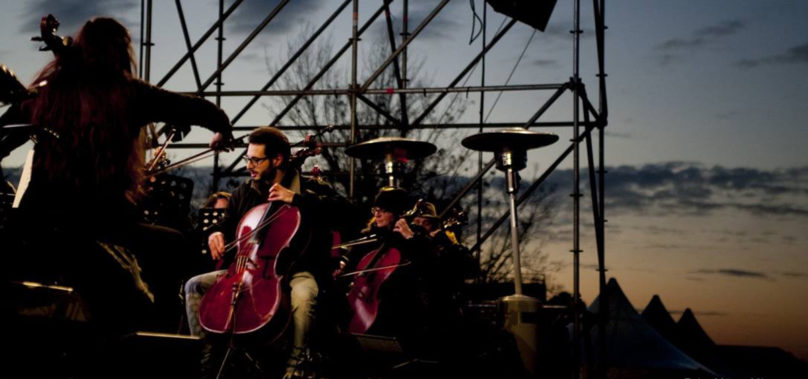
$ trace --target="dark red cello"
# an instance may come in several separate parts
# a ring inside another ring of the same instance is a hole
[[[397,267],[401,266],[401,252],[393,247],[389,247],[384,242],[381,247],[369,253],[362,258],[357,265],[356,271],[360,273],[356,275],[347,296],[349,305],[354,312],[348,326],[348,331],[352,333],[365,333],[373,324],[377,318],[380,302],[378,294],[383,283],[393,274]]]
[[[226,274],[220,277],[204,296],[200,305],[200,324],[208,331],[216,333],[246,334],[262,329],[273,336],[279,336],[288,327],[291,315],[288,292],[283,288],[286,284],[283,273],[296,256],[306,248],[309,238],[307,234],[299,235],[304,229],[300,212],[297,207],[280,202],[269,202],[252,208],[241,219],[236,231],[237,239],[226,248],[239,247],[236,255]],[[290,169],[283,184],[288,187],[289,174],[301,164],[306,157],[316,154],[319,148],[298,151],[289,164]]]

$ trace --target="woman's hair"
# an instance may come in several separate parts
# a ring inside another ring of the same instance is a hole
[[[230,201],[228,200],[232,197],[230,193],[224,191],[220,191],[212,194],[208,197],[203,206],[203,208],[210,208],[214,207],[214,206],[219,199],[224,199]]]
[[[132,115],[127,105],[132,90],[131,81],[135,67],[131,38],[127,29],[115,19],[99,17],[87,21],[75,37],[72,45],[56,53],[55,59],[42,69],[33,83],[48,82],[39,92],[39,96],[26,105],[31,107],[32,122],[55,132],[60,137],[40,139],[36,164],[49,180],[84,193],[124,193],[130,201],[137,197],[139,185],[142,179],[141,145],[137,137],[140,129],[130,126]]]

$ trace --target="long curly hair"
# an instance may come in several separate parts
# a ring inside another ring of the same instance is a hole
[[[55,58],[41,70],[34,83],[48,82],[39,91],[39,95],[29,103],[33,123],[54,131],[60,137],[40,139],[35,167],[39,168],[49,181],[89,195],[118,196],[122,193],[130,202],[139,196],[139,185],[143,176],[141,154],[143,149],[138,138],[139,128],[130,125],[133,111],[127,104],[131,92],[135,62],[129,31],[119,22],[111,18],[98,17],[87,21],[75,37],[73,44],[62,51],[57,52]]]

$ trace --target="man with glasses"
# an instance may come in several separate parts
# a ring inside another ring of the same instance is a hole
[[[290,279],[293,338],[293,346],[287,365],[285,378],[301,376],[300,366],[307,356],[309,335],[319,292],[331,278],[332,265],[330,254],[331,242],[328,222],[340,222],[333,215],[346,213],[347,203],[329,186],[315,179],[305,178],[300,175],[297,167],[289,167],[290,145],[285,135],[275,127],[264,127],[254,130],[249,137],[245,159],[250,178],[234,191],[228,203],[224,219],[215,227],[210,229],[208,244],[213,260],[232,259],[236,249],[226,250],[226,242],[235,241],[237,224],[251,208],[269,201],[278,201],[298,207],[303,218],[311,225],[312,235],[308,246],[283,275]],[[186,311],[191,334],[203,337],[204,333],[198,319],[199,305],[204,294],[226,270],[220,270],[192,277],[185,285]],[[203,366],[219,363],[210,361],[210,356],[203,356]]]

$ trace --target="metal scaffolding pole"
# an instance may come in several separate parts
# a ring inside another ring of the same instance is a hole
[[[151,48],[154,45],[152,41],[152,21],[153,5],[152,0],[146,0],[146,7],[145,14],[146,18],[145,25],[146,25],[145,32],[145,40],[142,40],[141,44],[145,48],[142,66],[143,68],[141,78],[149,83],[150,79]]]
[[[358,0],[354,0],[353,4],[352,23],[352,31],[351,46],[352,50],[351,69],[350,121],[351,127],[350,141],[351,145],[355,144],[357,140],[357,117],[356,113],[357,87],[357,70],[358,32]],[[348,196],[352,201],[355,197],[355,181],[356,159],[350,156],[349,175],[349,183]],[[384,9],[387,9],[388,3],[383,4]]]
[[[605,0],[593,0],[593,10],[596,36],[597,64],[598,70],[597,75],[599,87],[599,103],[598,112],[601,118],[601,124],[598,128],[599,134],[598,190],[598,217],[595,223],[597,242],[599,291],[602,305],[599,309],[598,324],[601,331],[605,330],[610,312],[608,294],[606,290],[605,237],[605,166],[605,135],[604,131],[608,117],[608,104],[606,94],[605,51]],[[602,378],[606,378],[606,369],[603,363],[606,359],[608,352],[606,345],[605,333],[601,333],[598,343],[598,347],[601,359],[596,370],[596,375]]]
[[[407,74],[408,62],[408,49],[406,45],[402,53],[401,71],[402,79],[401,77],[402,82],[399,88],[401,89],[405,89],[409,87],[408,83],[409,81]],[[408,7],[408,0],[403,0],[402,32],[401,35],[402,43],[408,39],[410,35],[408,28],[408,18],[409,14]],[[406,96],[401,96],[401,102],[402,114],[401,118],[408,128],[410,127],[408,109]]]
[[[476,244],[480,244],[482,233],[482,209],[484,185],[480,180],[477,187],[477,205],[476,240]],[[487,39],[486,35],[487,23],[487,4],[483,0],[483,12],[482,33],[481,50],[485,52],[485,48]],[[478,133],[482,133],[484,129],[483,124],[485,123],[484,114],[485,92],[480,91],[479,124]],[[481,63],[481,86],[485,88],[486,56],[483,52]],[[483,151],[478,151],[478,171],[483,171]],[[477,267],[481,267],[482,259],[482,255],[479,249],[475,255],[477,263]],[[481,278],[477,276],[478,282]],[[490,169],[490,167],[485,170]]]
[[[400,89],[390,88],[381,88],[369,89],[361,92],[361,94],[368,95],[389,95],[402,93],[405,94],[434,94],[463,93],[497,91],[520,91],[543,90],[555,90],[565,85],[565,83],[554,83],[550,84],[529,84],[482,86],[451,87],[429,87]],[[296,90],[293,89],[289,90],[247,90],[195,92],[181,92],[191,95],[232,97],[255,96],[296,96],[296,99],[305,96],[323,96],[350,95],[352,91],[349,89],[308,89]],[[314,80],[309,84],[313,85],[316,81]]]
[[[222,71],[223,67],[222,62],[223,57],[224,31],[224,22],[223,18],[224,12],[224,0],[219,0],[219,11],[218,16],[221,21],[219,24],[217,40],[217,68],[215,76],[217,78],[216,85],[217,96],[215,97],[217,106],[221,106],[221,94],[223,82],[222,81]],[[219,164],[219,153],[215,151],[213,158],[213,176],[210,191],[212,193],[217,191],[221,174]],[[204,90],[205,84],[200,84],[198,91]],[[193,58],[193,54],[191,54],[192,63],[194,62]]]
[[[580,89],[581,85],[579,73],[580,60],[580,0],[574,0],[573,55],[573,120],[574,124],[573,131],[574,146],[573,163],[573,191],[571,195],[573,199],[573,245],[572,249],[573,257],[573,358],[574,369],[572,377],[577,378],[580,372],[580,356],[579,345],[581,328],[579,304],[581,303],[580,296],[580,202],[580,162],[579,142],[580,131],[579,119]]]

